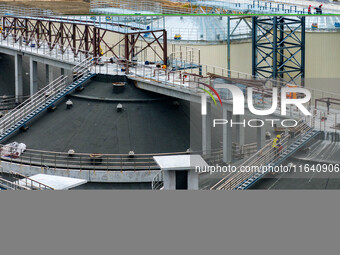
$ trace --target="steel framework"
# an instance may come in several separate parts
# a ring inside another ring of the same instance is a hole
[[[252,34],[252,74],[258,77],[278,79],[291,83],[302,85],[304,85],[305,69],[305,17],[280,16],[268,17],[255,17],[252,18],[253,25]]]
[[[47,41],[50,51],[58,44],[62,48],[71,48],[76,57],[81,52],[86,54],[90,54],[96,57],[106,54],[111,54],[118,59],[127,63],[140,53],[147,49],[151,49],[159,58],[163,63],[167,63],[167,33],[165,29],[151,30],[141,30],[140,28],[118,23],[110,23],[113,28],[112,30],[100,27],[82,20],[72,20],[61,18],[22,17],[8,16],[1,16],[3,39],[6,39],[9,35],[13,36],[15,41],[24,43],[28,45],[33,42],[37,43],[36,47],[41,47],[42,41]],[[110,34],[121,34],[123,38],[112,44],[109,42]],[[145,41],[145,46],[137,50],[136,44],[139,39]],[[124,55],[120,57],[118,46],[124,46]],[[161,53],[155,51],[152,44],[156,44],[161,48]],[[128,29],[118,29],[126,25]],[[143,36],[148,32],[148,40]],[[101,51],[105,47],[105,52]],[[128,70],[128,64],[126,66]]]

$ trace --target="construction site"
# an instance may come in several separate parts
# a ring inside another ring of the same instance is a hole
[[[0,116],[0,140],[1,148],[0,185],[1,189],[43,190],[70,189],[142,189],[165,190],[182,189],[229,190],[264,189],[340,189],[340,172],[340,89],[340,17],[337,3],[323,3],[322,11],[331,15],[308,15],[308,3],[266,1],[225,1],[221,0],[151,4],[147,2],[93,1],[89,4],[89,16],[62,15],[52,10],[0,5]],[[156,13],[221,14],[210,16],[161,16]],[[250,14],[268,14],[274,12],[275,16],[258,16]]]

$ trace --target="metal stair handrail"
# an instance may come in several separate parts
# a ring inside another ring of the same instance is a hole
[[[40,90],[22,103],[15,108],[8,112],[4,117],[0,119],[0,136],[8,129],[15,125],[19,121],[30,114],[48,101],[56,97],[58,93],[65,89],[69,85],[67,82],[68,76],[61,75],[61,76]],[[93,63],[91,56],[79,64],[72,69],[72,79],[76,80],[82,76],[90,72],[90,68]]]
[[[160,190],[162,189],[164,185],[163,178],[163,170],[159,170],[155,175],[152,180],[151,186],[152,188],[152,190]]]
[[[4,172],[2,166],[0,169],[0,187],[2,187],[8,190],[53,190],[55,189],[51,187],[38,181],[31,179],[31,178],[21,174],[20,173],[11,171],[12,172],[7,173],[11,179],[14,179],[11,181],[9,180],[4,178]]]
[[[55,189],[51,187],[38,181],[31,179],[31,178],[21,174],[17,172],[11,172],[10,174],[15,177],[15,181],[13,181],[13,183],[18,185],[26,187],[30,190],[53,190]]]
[[[261,172],[255,173],[251,171],[249,172],[240,171],[241,167],[248,166],[266,166],[274,163],[280,158],[277,158],[275,150],[272,149],[272,140],[268,144],[259,151],[240,165],[237,169],[235,173],[230,173],[210,188],[212,190],[236,189],[238,187],[247,180],[257,174],[265,174],[265,172]],[[295,136],[294,137],[299,139],[304,135],[314,130],[314,128],[306,124],[305,118],[298,120],[298,124],[294,132]],[[289,147],[289,136],[282,133],[283,138],[281,142],[283,148],[279,155],[281,155],[286,152]],[[311,118],[311,125],[313,122]]]

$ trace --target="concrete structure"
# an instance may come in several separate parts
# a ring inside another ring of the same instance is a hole
[[[181,155],[179,156],[155,156],[154,159],[159,166],[163,172],[164,188],[166,190],[176,190],[180,189],[197,190],[198,188],[198,181],[199,181],[197,168],[203,169],[204,167],[208,167],[208,165],[200,155]]]
[[[46,78],[45,77],[46,81],[45,79],[46,84],[50,84],[54,79],[53,78],[53,69],[50,65],[46,64],[45,66]]]
[[[202,147],[203,155],[210,156],[211,154],[211,135],[212,119],[211,104],[209,103],[207,103],[207,110],[206,115],[202,115]]]
[[[29,94],[32,95],[38,91],[38,63],[44,64],[46,67],[46,84],[47,84],[53,81],[53,67],[59,68],[65,73],[71,77],[71,70],[76,64],[76,63],[66,59],[65,60],[42,54],[33,51],[31,52],[24,51],[18,47],[18,49],[8,46],[1,45],[0,49],[0,53],[1,53],[13,56],[15,60],[15,67],[14,65],[15,73],[15,96],[18,98],[23,96],[23,67],[22,65],[24,56],[29,58],[29,71],[30,85]],[[71,80],[69,78],[69,83]]]
[[[14,55],[15,59],[15,92],[16,102],[20,103],[19,98],[23,96],[23,73],[22,60],[22,56],[19,52]]]
[[[305,86],[308,88],[318,89],[321,81],[323,84],[323,89],[330,92],[339,93],[337,82],[330,80],[340,78],[340,72],[337,70],[340,65],[340,49],[338,46],[340,43],[340,32],[332,31],[320,31],[310,32],[306,31],[306,47],[305,52],[306,56],[305,65]],[[227,43],[223,42],[218,44],[196,44],[188,42],[181,42],[183,46],[193,47],[200,50],[200,57],[201,63],[218,67],[227,68]],[[231,53],[230,57],[231,61],[231,70],[236,70],[242,73],[252,73],[252,67],[251,59],[252,49],[252,44],[251,40],[246,40],[242,41],[231,41]],[[323,79],[327,79],[327,83],[321,80]]]
[[[34,181],[36,182],[32,182],[33,187],[39,188],[39,183],[46,185],[54,189],[55,190],[68,190],[81,185],[85,184],[87,181],[82,179],[76,178],[63,177],[59,176],[42,174],[38,174],[29,177],[29,180],[26,178],[20,180],[18,184],[25,186],[26,182],[30,183],[32,179]]]
[[[34,61],[31,57],[30,60],[30,96],[34,95],[38,90],[38,80],[37,65],[37,61]]]
[[[182,84],[180,80],[171,80],[173,85],[166,83],[166,76],[164,73],[159,81],[160,75],[158,71],[158,81],[157,76],[151,69],[150,76],[145,75],[141,75],[142,67],[140,70],[131,68],[129,74],[124,73],[121,69],[119,65],[111,65],[107,64],[103,69],[109,70],[106,73],[114,72],[129,79],[133,80],[137,88],[168,96],[172,98],[177,98],[191,102],[200,103],[201,98],[201,94],[193,89],[191,90],[186,88],[187,84]],[[46,171],[51,173],[55,172],[56,175],[81,176],[89,181],[100,182],[140,182],[150,182],[152,179],[153,170],[145,171],[124,171],[121,178],[119,171],[107,171],[100,169],[92,172],[91,170],[69,169],[66,167],[56,169],[52,169],[34,165],[24,165],[25,169],[21,170],[21,164],[13,164],[8,161],[3,163],[8,171],[13,168],[19,171],[32,174],[37,173],[37,171]],[[31,95],[37,91],[37,74],[38,62],[45,64],[46,80],[50,81],[53,76],[51,65],[61,68],[61,74],[65,74],[68,78],[72,78],[72,74],[68,71],[74,64],[74,62],[66,60],[54,58],[37,52],[23,52],[21,48],[16,49],[10,46],[5,45],[0,47],[0,52],[15,56],[15,63],[17,78],[15,83],[16,91],[16,95],[20,95],[21,91],[21,87],[20,76],[22,77],[22,70],[20,75],[20,66],[22,66],[22,57],[24,54],[30,58],[30,89]],[[212,114],[211,105],[212,101],[207,101],[207,115],[203,115],[200,124],[202,128],[202,147],[203,155],[210,157],[212,140],[211,124]],[[232,160],[232,129],[229,125],[225,125],[222,131],[223,141],[223,161],[229,164]],[[225,49],[227,45],[207,45],[203,46],[199,45],[198,47],[206,47],[204,52],[208,60],[208,55],[219,54],[214,61],[210,55],[209,60],[218,62],[226,57],[218,49]],[[222,117],[228,120],[232,119],[232,109],[230,100],[223,100]],[[257,141],[258,149],[262,148],[265,143],[265,131],[264,127],[257,127]],[[239,137],[238,140],[239,144],[245,144],[245,130],[241,125],[237,125],[236,133]],[[176,174],[171,174],[166,176],[169,180],[167,187],[172,189],[174,185],[173,179]],[[249,58],[242,59],[242,57],[234,55],[240,65],[248,62]],[[244,122],[244,117],[238,115],[235,119],[239,122]],[[247,46],[251,42],[248,41],[239,45]],[[245,108],[246,115],[250,115],[249,109]],[[194,182],[190,187],[196,187],[196,182]],[[97,69],[94,71],[105,73],[105,71],[101,71]]]
[[[27,176],[30,176],[43,173],[44,174],[60,176],[83,179],[89,182],[110,183],[151,183],[154,176],[159,170],[143,171],[108,171],[104,170],[100,171],[89,171],[70,169],[63,168],[59,168],[53,169],[44,167],[36,166],[32,166],[5,161],[1,161],[1,165],[3,168],[3,172],[8,173],[13,172],[17,172]]]

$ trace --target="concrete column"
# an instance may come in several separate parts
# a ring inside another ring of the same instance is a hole
[[[237,143],[241,146],[245,144],[245,125],[246,124],[242,125],[238,123],[245,123],[245,120],[244,115],[236,115],[236,135]]]
[[[209,103],[207,103],[207,113],[206,115],[202,115],[202,147],[203,155],[210,156],[211,154],[211,124],[212,126],[211,117],[211,104]]]
[[[31,96],[37,92],[38,90],[38,79],[37,66],[37,62],[32,60],[32,58],[30,58],[30,94]]]
[[[223,105],[223,119],[228,120],[228,123],[225,125],[223,125],[223,162],[228,163],[230,163],[232,160],[232,129],[230,125],[230,121],[232,120],[232,112],[231,107],[227,105]]]
[[[188,172],[188,190],[198,190],[199,180],[198,172],[192,170]]]
[[[176,190],[176,175],[175,171],[163,171],[164,189],[167,190]]]
[[[22,101],[23,91],[23,78],[22,59],[22,55],[18,54],[15,54],[15,90],[16,102],[19,103]]]
[[[259,150],[265,146],[265,128],[263,125],[262,127],[258,127],[256,128],[257,130],[257,149]],[[262,123],[259,121],[257,121],[257,125],[259,125]]]
[[[68,77],[67,81],[69,85],[70,84],[73,82],[73,71],[69,69],[66,70],[66,74]]]
[[[46,65],[46,85],[51,83],[54,79],[53,78],[53,67],[47,64]]]
[[[63,68],[61,68],[61,75],[67,76],[66,82],[69,84],[71,84],[73,81],[73,74],[72,70]]]

